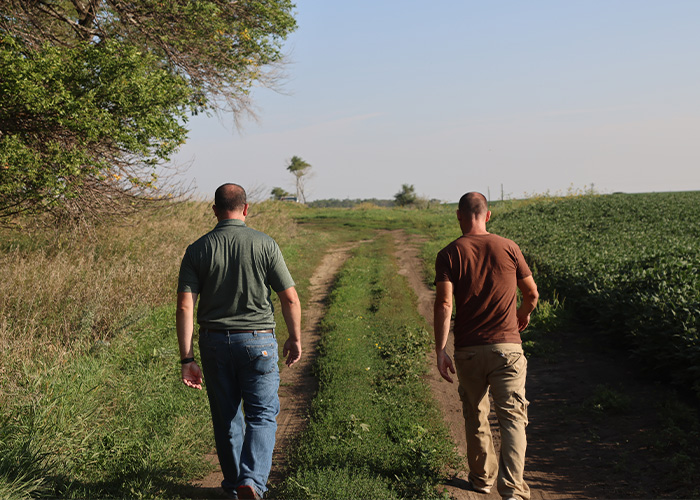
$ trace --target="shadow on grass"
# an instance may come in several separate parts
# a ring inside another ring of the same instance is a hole
[[[169,468],[150,467],[146,466],[116,475],[102,481],[86,482],[57,479],[57,498],[174,498],[211,499],[232,498],[223,489],[200,486],[190,483],[190,478],[185,477],[180,471]]]

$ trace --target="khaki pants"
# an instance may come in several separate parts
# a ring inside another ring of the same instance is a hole
[[[459,392],[463,405],[466,433],[469,479],[475,486],[491,488],[497,476],[497,490],[502,497],[517,496],[525,500],[530,499],[530,491],[523,478],[526,443],[527,410],[528,402],[525,398],[525,386],[527,363],[520,344],[494,344],[456,348],[454,356],[455,365],[459,382]],[[490,411],[489,386],[491,390],[501,435],[501,448],[500,459],[496,459],[488,417]]]

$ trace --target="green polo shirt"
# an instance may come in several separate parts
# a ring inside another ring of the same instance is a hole
[[[228,219],[219,222],[212,231],[203,236],[187,248],[181,264],[178,283],[178,292],[197,293],[199,297],[197,320],[201,328],[220,329],[269,329],[275,327],[271,297],[271,289],[278,293],[295,285],[276,242],[269,236],[246,226],[242,220]]]

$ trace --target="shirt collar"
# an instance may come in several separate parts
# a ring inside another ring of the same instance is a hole
[[[216,227],[218,228],[222,227],[237,226],[245,226],[245,222],[243,220],[237,219],[226,219],[217,223]]]

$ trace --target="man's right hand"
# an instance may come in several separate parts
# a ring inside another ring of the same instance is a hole
[[[530,314],[535,308],[537,304],[539,296],[536,284],[532,276],[529,276],[525,278],[517,281],[517,285],[522,293],[522,299],[521,304],[517,311],[518,330],[521,332],[525,330],[529,324],[530,320]]]
[[[287,366],[291,366],[298,361],[301,357],[302,349],[300,340],[295,340],[288,338],[283,347],[283,356],[287,358],[285,362]]]
[[[200,368],[196,362],[192,362],[183,365],[181,370],[182,374],[182,382],[188,387],[197,389],[202,390],[202,373]]]
[[[441,376],[446,380],[451,383],[453,383],[453,380],[449,373],[455,374],[455,371],[453,363],[451,359],[444,349],[437,351],[437,367]]]

